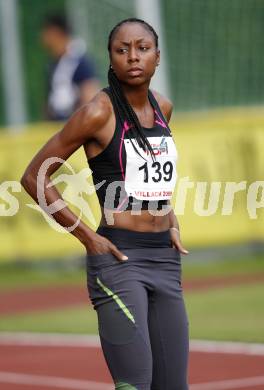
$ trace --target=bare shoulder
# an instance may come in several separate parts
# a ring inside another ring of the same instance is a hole
[[[158,92],[152,89],[151,90],[158,103],[163,114],[169,123],[173,109],[173,104],[170,99],[166,97]]]
[[[113,111],[111,101],[109,97],[105,92],[101,90],[94,96],[90,102],[82,106],[79,110],[81,112],[82,120],[84,125],[86,124],[90,126],[91,124],[94,125],[94,129],[98,128],[106,124],[110,117]]]
[[[104,126],[106,126],[112,115],[113,108],[110,99],[106,93],[101,90],[86,104],[82,105],[79,109],[75,111],[66,123],[62,130],[58,133],[61,140],[65,143],[74,143],[78,145],[84,144],[90,140],[97,138],[97,135]]]

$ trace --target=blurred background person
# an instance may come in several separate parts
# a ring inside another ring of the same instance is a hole
[[[100,87],[97,78],[94,61],[86,52],[86,45],[83,39],[73,37],[71,27],[65,16],[56,14],[46,16],[44,21],[41,33],[41,40],[43,45],[54,59],[48,64],[47,87],[46,118],[49,120],[65,120],[80,106],[90,101],[93,96],[97,93]]]

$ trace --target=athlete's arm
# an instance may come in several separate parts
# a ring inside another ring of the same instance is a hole
[[[173,105],[171,101],[166,97],[162,95],[156,91],[155,90],[151,90],[158,103],[161,110],[168,123],[170,121],[173,109]]]
[[[172,208],[169,214],[170,226],[170,231],[171,239],[173,247],[177,248],[182,254],[187,254],[189,253],[183,246],[181,242],[180,234],[180,230],[178,221],[173,209],[174,208]],[[169,199],[168,204],[171,204]]]
[[[106,125],[111,115],[111,108],[106,98],[104,93],[99,92],[92,100],[91,102],[84,106],[74,113],[62,129],[53,136],[47,142],[34,157],[26,169],[20,181],[23,187],[38,204],[43,208],[43,205],[39,203],[37,192],[39,181],[38,174],[43,162],[47,162],[49,158],[56,157],[65,160],[61,162],[55,162],[49,165],[44,178],[42,178],[44,185],[42,190],[44,194],[47,206],[59,200],[63,202],[62,197],[50,180],[50,176],[81,146],[93,138],[96,138],[96,134],[102,127]],[[121,260],[123,255],[112,243],[105,238],[97,234],[81,221],[80,221],[77,227],[70,232],[80,240],[91,254],[97,254],[111,252]],[[58,211],[52,213],[55,220],[62,226],[66,228],[73,226],[78,220],[77,216],[66,206]]]

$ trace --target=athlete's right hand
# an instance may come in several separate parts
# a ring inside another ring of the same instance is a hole
[[[87,255],[98,255],[102,254],[111,253],[120,261],[124,261],[128,259],[128,257],[121,252],[113,243],[106,238],[96,233],[95,234],[93,238],[93,239],[86,243],[85,244]]]

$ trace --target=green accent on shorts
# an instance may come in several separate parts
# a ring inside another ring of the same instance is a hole
[[[122,382],[118,382],[116,383],[115,384],[115,390],[138,390],[135,387],[127,383]]]
[[[102,283],[100,279],[97,276],[97,282],[100,286],[106,293],[107,295],[112,297],[119,306],[130,320],[134,323],[135,323],[135,320],[132,314],[126,306],[118,296],[117,294],[116,294],[112,291],[106,286]],[[131,389],[132,390],[133,390],[132,386]],[[131,388],[128,388],[126,389],[130,389]],[[123,389],[122,387],[121,389]]]

